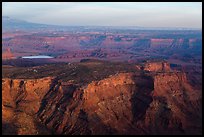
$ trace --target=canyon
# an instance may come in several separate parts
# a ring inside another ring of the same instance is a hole
[[[184,72],[171,70],[168,62],[157,62],[151,63],[138,64],[133,72],[119,72],[108,75],[98,80],[89,81],[85,82],[81,85],[77,84],[78,82],[63,80],[58,77],[45,77],[33,79],[27,78],[20,79],[18,78],[2,78],[2,110],[3,134],[28,134],[47,134],[90,135],[112,134],[121,135],[135,134],[139,135],[150,134],[201,134],[202,124],[200,119],[202,118],[201,107],[202,99],[201,90],[196,90],[190,85]],[[8,130],[12,126],[14,131]],[[86,64],[90,64],[89,60]]]
[[[12,53],[12,57],[17,59],[23,56],[30,56],[45,55],[54,57],[53,61],[62,62],[77,62],[85,58],[116,61],[121,61],[138,62],[153,59],[165,59],[169,61],[173,60],[177,62],[182,61],[182,63],[195,63],[202,64],[202,30],[196,30],[186,29],[182,30],[178,29],[169,29],[165,30],[161,29],[146,29],[126,27],[102,27],[72,26],[57,26],[37,24],[13,19],[8,17],[2,17],[3,21],[2,44],[2,52],[6,55],[8,50]],[[3,60],[12,58],[9,56],[3,56]]]
[[[95,26],[59,26],[33,23],[2,16],[2,95],[2,129],[3,135],[202,135],[202,30],[198,29],[158,28]],[[40,57],[45,56],[54,58],[23,58],[26,56],[31,56]]]

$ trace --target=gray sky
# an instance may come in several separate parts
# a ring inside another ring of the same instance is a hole
[[[103,26],[130,26],[153,27],[177,27],[198,28],[202,28],[202,2],[139,2],[3,2],[2,8],[3,16],[8,16],[13,18],[25,20],[31,22],[48,24],[61,25],[80,25],[84,26],[88,25]]]

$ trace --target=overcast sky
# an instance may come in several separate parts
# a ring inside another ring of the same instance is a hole
[[[171,3],[167,2],[161,3],[163,2],[3,2],[2,8],[3,16],[8,16],[13,18],[25,20],[31,22],[59,25],[80,25],[84,26],[88,25],[101,26],[130,26],[153,27],[177,27],[198,28],[202,28],[202,2],[177,2]]]

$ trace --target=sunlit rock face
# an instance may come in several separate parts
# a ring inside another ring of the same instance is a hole
[[[2,79],[2,123],[5,127],[5,130],[3,127],[3,133],[8,134],[31,134],[46,133],[46,129],[42,127],[42,132],[36,126],[35,120],[36,122],[35,116],[39,109],[41,104],[41,101],[49,89],[50,85],[52,82],[52,78],[50,77],[45,77],[47,78],[37,79],[32,79],[28,80],[20,79]],[[7,127],[7,125],[11,125],[12,129],[11,132],[9,127]]]
[[[156,71],[154,72],[160,71],[164,71],[162,72],[166,71],[166,72],[171,70],[169,63],[165,62],[148,62],[150,63],[146,63],[144,66],[144,70],[149,71]]]
[[[201,107],[201,99],[202,101],[201,91],[194,90],[188,83],[185,73],[181,72],[169,72],[168,64],[154,64],[154,63],[147,67],[149,71],[154,72],[155,73],[119,73],[97,81],[93,81],[87,85],[81,86],[68,82],[63,82],[53,77],[49,77],[38,79],[10,79],[6,78],[2,80],[2,115],[4,134],[65,134],[72,135],[81,134],[85,135],[90,134],[149,134],[201,134],[202,125],[200,119],[202,118]],[[12,126],[14,128],[11,131],[7,128]]]

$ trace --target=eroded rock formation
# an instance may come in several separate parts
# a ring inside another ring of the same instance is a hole
[[[150,63],[146,63],[144,66],[144,70],[149,71],[161,71],[166,72],[171,70],[169,63],[165,62],[148,62]]]
[[[189,84],[184,73],[180,72],[172,72],[165,71],[157,73],[139,73],[120,73],[98,81],[94,81],[85,86],[80,87],[69,82],[62,82],[58,79],[49,77],[45,78],[32,80],[12,79],[3,79],[2,84],[2,96],[2,115],[3,122],[4,134],[8,134],[7,129],[8,125],[10,124],[16,128],[16,134],[67,134],[71,135],[82,134],[164,134],[201,134],[202,125],[201,122],[202,117],[201,108],[201,99],[202,101],[201,91],[194,90]],[[159,67],[150,68],[151,71],[155,70],[155,72],[159,69],[165,70],[159,64]]]

